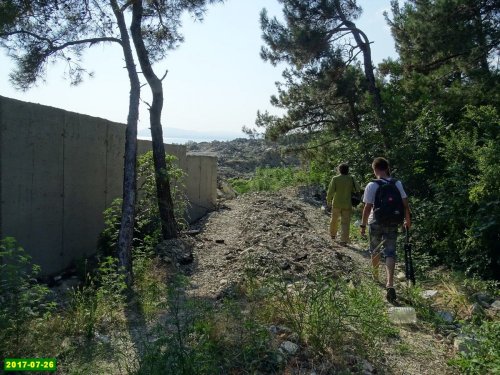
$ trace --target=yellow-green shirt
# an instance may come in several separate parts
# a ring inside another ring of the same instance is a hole
[[[359,192],[360,190],[359,184],[355,181],[351,175],[338,175],[333,177],[329,185],[327,196],[327,202],[335,208],[347,209],[352,207],[351,198],[352,192]]]

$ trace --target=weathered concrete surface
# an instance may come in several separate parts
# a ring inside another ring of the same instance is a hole
[[[95,252],[98,236],[104,226],[102,213],[114,199],[122,196],[124,146],[125,142],[125,125],[102,119],[70,112],[59,109],[7,98],[0,96],[0,237],[13,236],[41,267],[44,274],[57,272],[71,264],[76,259],[90,255]],[[193,203],[188,215],[193,221],[214,207],[216,199],[216,158],[204,156],[186,156],[186,146],[166,145],[166,152],[177,156],[179,166],[188,174],[186,181],[188,199]],[[151,149],[151,141],[138,140],[139,153]]]
[[[187,153],[187,182],[186,180],[187,193],[190,205],[189,214],[189,220],[194,221],[200,218],[208,211],[214,209],[217,198],[217,159],[214,153]]]

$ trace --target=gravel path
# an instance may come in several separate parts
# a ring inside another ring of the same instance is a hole
[[[190,277],[191,284],[190,295],[202,298],[218,299],[230,293],[232,289],[245,275],[245,270],[252,269],[257,275],[265,276],[278,266],[290,280],[319,272],[327,275],[360,278],[371,278],[367,255],[363,248],[365,244],[356,243],[346,248],[332,242],[327,231],[329,218],[320,208],[318,203],[296,189],[288,189],[277,193],[249,193],[224,202],[218,211],[213,212],[198,224],[200,232],[190,240],[194,261],[182,267]],[[379,369],[379,373],[402,374],[453,374],[452,369],[445,364],[452,354],[452,346],[423,323],[400,327],[400,337],[388,342],[381,356],[384,369]],[[380,289],[381,294],[386,293],[382,283]]]

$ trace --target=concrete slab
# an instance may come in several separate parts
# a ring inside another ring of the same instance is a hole
[[[26,106],[26,111],[30,112],[32,117],[30,125],[31,129],[31,139],[33,143],[33,171],[31,176],[25,176],[32,179],[31,192],[31,223],[25,223],[30,229],[29,246],[26,250],[33,256],[33,262],[41,266],[43,272],[52,273],[64,267],[63,254],[63,198],[64,194],[63,175],[63,147],[64,111],[50,107],[36,106]]]
[[[122,198],[124,167],[125,135],[126,125],[107,121],[106,152],[106,171],[105,194],[105,199],[106,207],[110,206],[112,201],[116,198]]]
[[[63,259],[66,266],[76,259],[83,258],[95,253],[98,237],[104,226],[102,213],[106,207],[106,156],[107,148],[106,144],[107,124],[100,119],[68,112],[65,115],[64,138],[64,239],[63,245],[64,253]]]
[[[26,103],[15,100],[8,100],[0,96],[0,195],[1,199],[0,214],[0,230],[1,238],[14,237],[23,248],[31,248],[32,241],[31,232],[32,181],[33,171],[33,142],[31,136],[31,112],[26,110]]]

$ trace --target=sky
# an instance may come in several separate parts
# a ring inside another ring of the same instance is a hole
[[[167,76],[163,82],[165,99],[162,120],[164,137],[175,143],[182,143],[188,139],[198,140],[227,139],[243,136],[242,126],[254,127],[257,110],[281,113],[269,103],[270,96],[277,92],[275,82],[280,81],[284,65],[275,67],[261,59],[259,53],[263,44],[259,20],[260,10],[267,8],[269,16],[281,16],[281,7],[277,0],[228,0],[223,4],[210,5],[202,23],[185,16],[182,29],[186,41],[177,49],[170,52],[168,57],[153,67],[160,77],[168,70]],[[8,76],[14,65],[7,57],[4,51],[0,51],[0,95],[25,101],[43,104],[118,122],[126,123],[128,108],[129,83],[121,50],[118,45],[102,44],[88,49],[84,54],[84,66],[95,75],[77,86],[70,86],[69,81],[64,79],[66,67],[62,64],[49,65],[45,81],[24,93],[13,88],[9,81]],[[375,64],[388,57],[395,57],[394,42],[382,13],[390,9],[390,0],[358,0],[358,4],[363,8],[363,14],[356,24],[372,41],[372,57]],[[146,105],[140,104],[139,135],[143,138],[149,136],[149,117]],[[142,88],[141,97],[146,101],[150,101],[149,89],[147,85]]]

